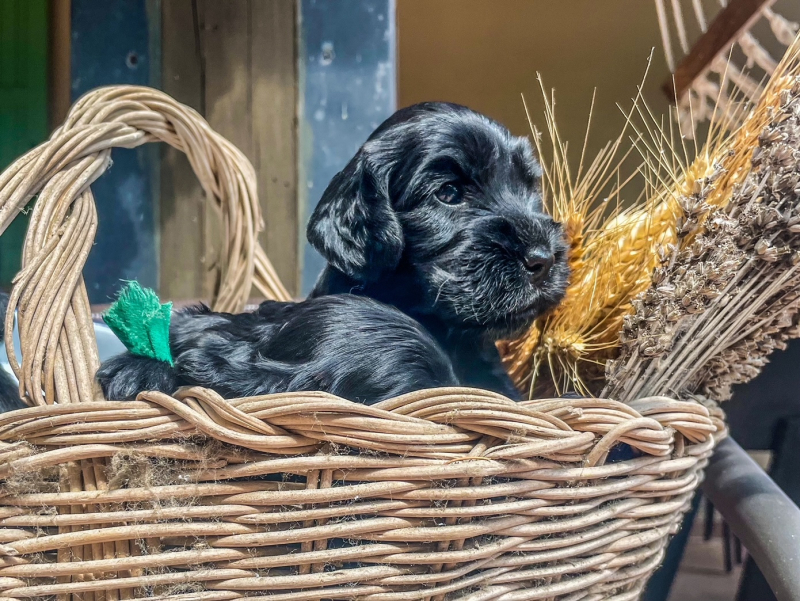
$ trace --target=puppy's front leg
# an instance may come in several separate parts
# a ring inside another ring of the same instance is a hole
[[[523,400],[521,394],[514,385],[503,365],[499,354],[493,342],[489,341],[478,335],[464,335],[457,338],[448,340],[447,349],[453,359],[453,364],[462,385],[483,389],[498,393],[516,401]]]
[[[523,400],[522,395],[513,382],[502,363],[501,357],[493,343],[487,348],[483,348],[482,358],[484,362],[483,368],[485,371],[487,384],[486,389],[497,392],[515,401],[519,401]]]

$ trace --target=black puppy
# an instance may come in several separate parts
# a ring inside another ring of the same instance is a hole
[[[20,400],[18,387],[14,382],[10,376],[4,369],[0,368],[0,413],[23,408],[27,406]],[[0,293],[0,345],[4,343],[4,321],[8,306],[9,296],[4,293]]]
[[[125,353],[105,361],[96,375],[107,400],[133,399],[140,391],[151,390],[172,393],[181,386],[198,385],[213,389],[228,399],[292,391],[326,391],[344,398],[370,404],[420,389],[458,385],[447,356],[435,341],[417,322],[395,309],[372,300],[348,295],[335,295],[297,303],[263,302],[254,313],[233,314],[215,313],[202,306],[174,312],[170,327],[170,342],[174,365]]]
[[[502,367],[494,342],[526,329],[536,317],[555,306],[565,295],[568,275],[566,247],[561,226],[544,213],[540,190],[541,171],[528,139],[513,136],[505,127],[461,105],[427,102],[400,110],[378,127],[345,168],[332,179],[310,219],[307,232],[310,243],[328,262],[310,296],[349,292],[371,297],[395,306],[422,323],[446,349],[462,384],[493,390],[518,399],[519,395]]]

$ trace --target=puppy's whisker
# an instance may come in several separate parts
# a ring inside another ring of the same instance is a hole
[[[442,293],[444,286],[454,277],[449,274],[443,274],[447,277],[441,283],[438,287],[436,296],[433,303],[435,305],[437,304]]]

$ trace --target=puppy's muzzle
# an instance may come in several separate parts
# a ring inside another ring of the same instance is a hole
[[[523,259],[523,266],[529,275],[530,281],[534,284],[539,284],[547,279],[554,264],[555,260],[553,253],[549,250],[541,247],[537,247],[528,251]]]

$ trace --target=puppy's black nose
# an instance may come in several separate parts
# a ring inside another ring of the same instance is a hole
[[[532,283],[539,283],[546,279],[554,263],[554,257],[551,251],[539,248],[528,251],[523,261],[524,267],[529,272]]]

